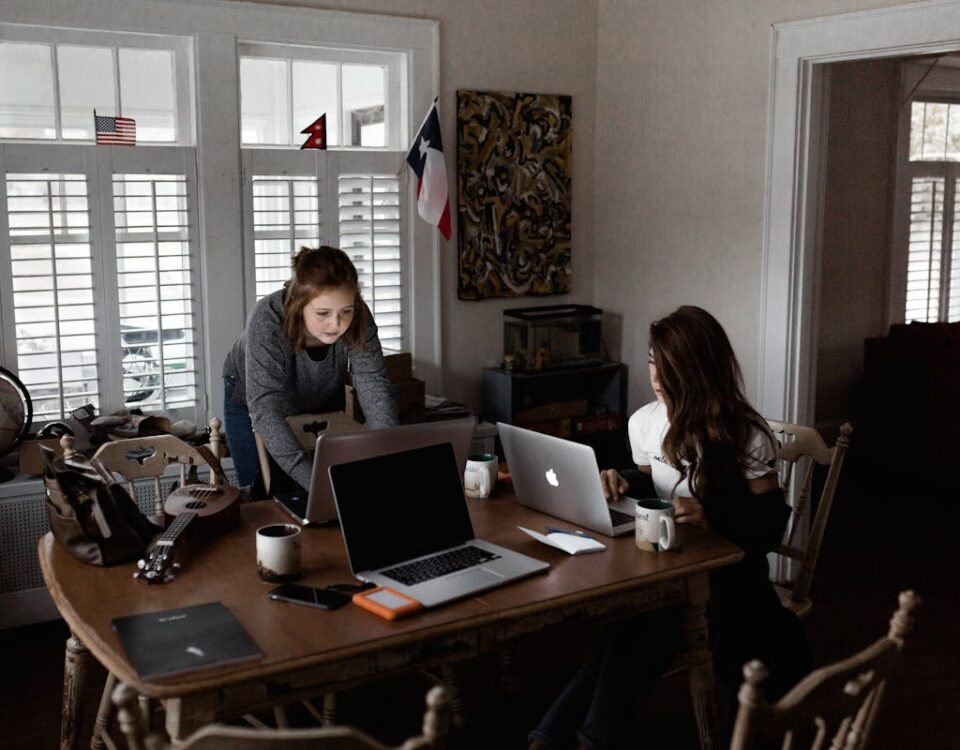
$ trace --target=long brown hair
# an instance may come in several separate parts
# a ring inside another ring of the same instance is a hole
[[[285,334],[293,344],[296,352],[306,348],[306,330],[302,312],[308,303],[323,292],[343,288],[351,290],[354,296],[354,315],[350,326],[343,336],[347,345],[357,350],[364,348],[368,323],[366,308],[360,294],[357,271],[350,259],[342,250],[328,246],[313,247],[302,247],[292,259],[292,277],[285,285],[283,329]]]
[[[652,323],[650,327],[650,346],[667,409],[670,425],[662,445],[664,456],[678,470],[689,477],[692,494],[702,502],[707,495],[739,490],[745,481],[741,466],[747,462],[750,444],[756,429],[770,436],[766,423],[744,397],[741,370],[726,333],[720,324],[710,313],[696,306],[682,306],[669,315]]]

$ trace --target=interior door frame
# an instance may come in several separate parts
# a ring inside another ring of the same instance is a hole
[[[765,197],[759,376],[758,410],[766,417],[810,425],[814,424],[819,243],[822,205],[825,141],[823,125],[827,113],[824,104],[826,63],[960,50],[960,1],[940,0],[778,24],[772,28],[767,167]]]

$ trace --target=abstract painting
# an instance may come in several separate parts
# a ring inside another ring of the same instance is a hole
[[[459,259],[458,296],[470,300],[498,297],[570,293],[572,144],[570,96],[457,91],[458,151],[457,155]]]

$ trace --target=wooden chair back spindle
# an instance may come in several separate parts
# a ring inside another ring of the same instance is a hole
[[[303,729],[272,728],[266,727],[254,728],[213,725],[202,728],[176,747],[180,750],[444,750],[449,729],[449,702],[443,687],[435,686],[428,692],[421,734],[393,748],[384,745],[357,729],[340,726]],[[170,744],[162,737],[148,732],[138,707],[136,692],[129,686],[121,683],[114,689],[113,699],[118,711],[119,723],[131,750],[169,750]]]
[[[777,584],[776,588],[783,604],[803,618],[811,609],[810,588],[843,463],[853,429],[849,423],[842,424],[836,445],[830,449],[817,431],[809,427],[767,419],[768,426],[780,443],[778,454],[782,487],[788,498],[799,470],[802,477],[784,541],[773,551],[800,562],[799,572],[792,586]],[[799,527],[807,511],[813,486],[815,471],[817,465],[828,466],[827,476],[821,493],[805,547],[800,549],[794,542]]]
[[[903,591],[898,598],[899,607],[891,619],[888,634],[857,654],[814,671],[800,682],[775,704],[768,703],[763,696],[762,686],[768,674],[766,667],[759,661],[748,662],[743,670],[745,680],[738,694],[739,707],[730,750],[751,750],[762,740],[783,740],[783,748],[800,750],[801,745],[819,750],[828,746],[837,750],[861,750],[868,745],[873,724],[881,705],[886,684],[899,662],[906,637],[913,625],[913,613],[922,601],[913,591]]]

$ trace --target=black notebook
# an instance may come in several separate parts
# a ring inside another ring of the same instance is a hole
[[[131,663],[140,678],[146,680],[239,661],[256,659],[262,656],[261,651],[238,620],[219,601],[189,607],[112,619],[112,626],[123,646]]]

